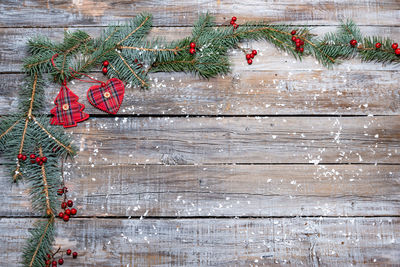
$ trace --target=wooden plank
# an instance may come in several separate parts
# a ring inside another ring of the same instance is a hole
[[[260,71],[244,72],[223,77],[207,80],[195,77],[189,74],[173,74],[163,73],[151,75],[153,84],[149,90],[140,90],[136,88],[126,88],[124,100],[118,114],[123,115],[139,114],[144,115],[153,115],[157,114],[168,115],[285,115],[301,114],[366,115],[400,115],[400,97],[399,90],[400,78],[397,72],[375,71],[283,71]],[[2,74],[0,78],[0,114],[5,115],[18,111],[19,90],[25,75],[19,74]],[[78,81],[70,85],[70,89],[80,97],[80,101],[86,105],[86,112],[92,115],[105,113],[91,106],[86,99],[86,94],[90,84]],[[46,111],[47,115],[53,107],[53,102],[60,89],[60,85],[49,82],[45,85],[46,95]],[[103,74],[93,74],[94,78],[104,80]]]
[[[336,216],[400,216],[400,187],[398,180],[400,173],[400,165],[381,166],[361,165],[321,165],[317,166],[303,165],[231,165],[227,166],[215,165],[206,166],[108,165],[95,167],[75,164],[68,167],[65,172],[69,194],[78,208],[80,217],[125,216],[176,216],[180,217],[203,216]],[[33,216],[30,207],[30,201],[27,197],[27,185],[13,186],[7,172],[0,168],[0,216]]]
[[[321,70],[328,71],[326,68],[316,63],[315,59],[311,57],[307,57],[301,62],[297,61],[291,56],[282,53],[266,42],[261,41],[259,42],[242,43],[243,48],[253,48],[258,50],[258,54],[252,66],[248,66],[247,62],[244,59],[244,54],[240,51],[236,50],[231,53],[232,64],[234,67],[234,73],[248,73],[255,70],[283,70],[288,71],[301,70],[306,71]],[[27,40],[38,35],[43,35],[55,41],[62,41],[65,28],[59,28],[55,29],[51,28],[0,28],[0,52],[2,63],[0,67],[0,72],[20,72],[23,59],[27,56],[26,47]],[[191,34],[192,27],[165,28],[163,27],[154,27],[150,33],[149,38],[157,37],[169,41],[175,40]],[[398,66],[392,65],[383,66],[375,63],[362,63],[358,60],[345,60],[341,65],[335,66],[335,70],[347,71],[354,70],[398,70]],[[372,35],[386,37],[396,39],[400,36],[400,27],[388,27],[362,26],[360,28],[364,35]],[[320,26],[312,29],[313,33],[320,35],[337,30],[335,26]],[[98,37],[105,27],[81,27],[77,28],[87,32],[94,37]],[[72,31],[78,30],[73,27],[65,29]]]
[[[77,1],[49,1],[41,0],[37,1],[29,0],[21,1],[9,0],[0,2],[0,11],[2,15],[0,22],[0,26],[6,27],[21,26],[61,27],[73,25],[102,25],[112,22],[129,19],[141,12],[151,12],[154,16],[154,25],[161,26],[191,25],[198,17],[200,13],[208,12],[215,15],[218,23],[228,24],[230,19],[234,15],[239,17],[238,23],[255,20],[263,20],[284,21],[296,23],[330,24],[335,23],[344,18],[354,18],[360,23],[371,25],[399,25],[399,10],[398,1],[394,0],[385,1],[371,0],[362,0],[354,1],[348,0],[336,1],[332,0],[326,1],[317,1],[307,0],[300,2],[288,0],[271,3],[261,0],[237,2],[232,0],[224,1],[209,1],[203,0],[194,2],[189,0],[178,0],[164,1],[156,0],[151,2],[142,0],[138,1],[124,1],[110,0],[99,3],[91,0]]]
[[[247,266],[279,266],[283,265],[296,266],[349,266],[353,265],[372,266],[397,266],[400,260],[400,218],[385,217],[383,218],[285,218],[263,219],[178,219],[174,220],[134,219],[73,219],[66,223],[59,223],[55,246],[77,250],[80,256],[74,260],[68,257],[66,264],[77,266]],[[3,249],[0,265],[5,266],[20,259],[21,248],[25,243],[27,232],[32,224],[32,219],[1,219],[0,228]]]
[[[77,145],[80,149],[79,154],[76,159],[79,164],[92,164],[96,165],[107,164],[190,164],[243,163],[305,163],[309,164],[342,163],[372,164],[377,163],[400,163],[399,141],[400,133],[400,116],[386,116],[384,117],[234,117],[205,118],[201,117],[160,117],[92,118],[82,123],[80,127],[70,129],[66,132],[72,133]]]

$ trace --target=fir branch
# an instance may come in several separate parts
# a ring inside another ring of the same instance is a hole
[[[144,87],[148,87],[148,84],[137,74],[127,62],[121,54],[122,53],[118,53],[119,58],[120,58],[125,65],[129,70],[131,74],[135,77],[135,79],[129,78],[131,79],[127,78],[130,76],[133,77],[130,75],[127,77],[126,78],[127,81],[133,81],[133,82],[137,79],[141,84]],[[125,76],[127,76],[126,74]]]
[[[43,183],[43,190],[45,195],[46,205],[46,214],[50,216],[54,216],[53,210],[52,209],[50,205],[49,189],[46,175],[45,164],[42,164],[41,168]],[[43,150],[41,146],[39,149],[39,153],[40,157],[43,157]]]
[[[25,122],[25,126],[24,126],[22,135],[20,143],[19,148],[18,154],[21,154],[23,150],[24,146],[25,136],[26,138],[26,132],[28,127],[29,119],[30,118],[26,117]],[[22,177],[22,172],[21,174],[20,169],[21,166],[19,161],[17,161],[16,168],[13,175],[13,181],[16,182],[21,175]]]
[[[28,241],[24,249],[23,260],[24,265],[30,267],[45,266],[45,259],[47,251],[50,251],[54,240],[54,216],[50,216],[47,222],[37,222],[34,227],[30,232],[31,233],[31,237]]]
[[[14,122],[16,123],[14,123],[6,129],[5,130],[0,136],[0,140],[12,130],[21,120],[22,119],[18,119]],[[4,123],[3,121],[2,123]]]
[[[38,76],[37,72],[34,76],[34,78],[32,86],[32,90],[30,103],[27,116],[28,116],[29,119],[32,115],[32,111],[34,106],[35,95],[36,93],[36,89]]]
[[[196,23],[194,24],[192,32],[193,41],[196,42],[197,42],[200,37],[204,35],[205,35],[205,33],[211,30],[215,25],[214,21],[215,19],[207,13],[208,14],[202,15],[201,15]]]
[[[44,52],[39,54],[28,57],[24,60],[24,67],[23,65],[24,70],[28,75],[32,76],[36,73],[49,73],[53,71],[53,69],[51,63],[51,58],[52,58],[54,54],[51,50]]]
[[[124,42],[125,41],[131,36],[135,33],[145,25],[147,21],[151,19],[151,16],[145,16],[145,17],[138,27],[137,27],[134,29],[127,35],[121,40],[117,43],[117,46]]]
[[[52,140],[56,143],[59,147],[55,147],[54,148],[58,149],[58,151],[60,146],[62,148],[70,155],[72,156],[76,153],[74,148],[70,145],[72,144],[67,144],[65,143],[69,141],[61,141],[59,137],[58,139],[53,132],[53,134],[47,129],[43,125],[37,118],[33,116],[32,118],[36,125],[38,125],[41,130]],[[67,137],[63,136],[61,136],[65,139]]]
[[[19,95],[20,99],[19,104],[19,110],[20,112],[29,116],[42,110],[44,106],[44,88],[43,90],[44,85],[43,80],[39,78],[37,72],[32,76],[28,76],[25,80]]]
[[[28,52],[33,55],[39,54],[44,52],[51,51],[55,53],[59,52],[59,49],[56,44],[55,44],[50,40],[46,37],[41,36],[37,36],[32,39],[28,40]]]
[[[382,39],[382,38],[375,36],[370,37],[365,37],[362,41],[362,43],[356,48],[359,53],[362,61],[367,62],[376,62],[384,64],[400,64],[400,57],[396,55],[391,47],[393,40],[386,38]],[[375,48],[377,43],[381,44],[381,48]]]
[[[100,63],[105,60],[109,60],[109,57],[115,56],[116,49],[123,44],[125,46],[129,46],[138,42],[142,41],[145,35],[147,34],[151,27],[152,22],[152,16],[144,13],[137,16],[130,22],[123,26],[115,27],[117,26],[111,26],[107,29],[105,31],[100,39],[95,42],[96,46],[93,52],[88,60],[79,66],[78,72],[85,72],[89,68],[95,64]]]

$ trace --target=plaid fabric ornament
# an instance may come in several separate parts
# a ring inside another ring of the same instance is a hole
[[[125,91],[123,82],[117,78],[113,78],[104,83],[100,85],[91,86],[87,92],[87,97],[89,102],[95,107],[101,110],[111,114],[116,115],[122,103]]]
[[[54,102],[56,106],[50,111],[53,116],[50,122],[53,125],[62,125],[66,128],[76,126],[78,122],[83,121],[89,118],[89,115],[83,112],[83,110],[85,107],[84,105],[78,102],[79,97],[72,92],[66,85],[62,85],[62,86]]]

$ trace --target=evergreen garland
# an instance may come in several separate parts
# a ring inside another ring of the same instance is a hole
[[[265,40],[275,45],[278,49],[291,55],[300,60],[306,55],[312,55],[326,67],[331,67],[340,60],[358,57],[362,60],[384,63],[400,63],[400,58],[392,48],[392,40],[375,37],[363,37],[358,27],[351,21],[343,22],[336,32],[319,37],[315,35],[306,27],[297,27],[293,25],[277,25],[264,22],[249,22],[237,27],[227,26],[217,27],[212,16],[206,14],[201,16],[194,25],[191,36],[172,42],[166,42],[159,39],[149,40],[145,39],[152,27],[152,15],[143,13],[126,24],[118,24],[107,27],[98,39],[93,39],[84,31],[66,32],[62,43],[55,43],[47,38],[39,36],[28,41],[29,57],[25,59],[23,69],[27,76],[20,93],[19,107],[17,115],[3,117],[0,123],[0,148],[5,164],[9,168],[13,183],[23,179],[29,184],[33,210],[47,219],[35,224],[24,251],[23,262],[24,266],[45,266],[46,254],[51,252],[54,239],[54,226],[58,201],[56,189],[61,183],[60,162],[61,158],[75,155],[75,150],[70,139],[60,127],[51,126],[48,117],[40,115],[44,106],[44,77],[49,74],[52,80],[59,83],[65,80],[73,80],[72,70],[87,73],[105,60],[109,61],[108,76],[118,78],[130,84],[145,88],[149,87],[148,72],[189,72],[205,78],[209,78],[228,73],[230,69],[228,50],[238,48],[238,43],[248,40]],[[17,155],[33,153],[48,157],[48,163],[41,166],[17,159]],[[304,52],[299,52],[292,39],[293,37],[302,39]],[[192,42],[196,43],[196,52],[192,54],[188,51]],[[50,63],[54,54],[59,54],[54,60],[55,67]],[[358,45],[350,45],[351,40],[358,40]],[[377,42],[381,45],[378,49]]]

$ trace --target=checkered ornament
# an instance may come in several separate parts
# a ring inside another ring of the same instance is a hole
[[[78,122],[84,121],[89,118],[89,115],[83,112],[85,105],[78,102],[79,97],[72,92],[67,86],[63,85],[60,90],[54,102],[56,106],[50,111],[53,116],[50,122],[53,125],[62,125],[66,128],[76,126]]]

